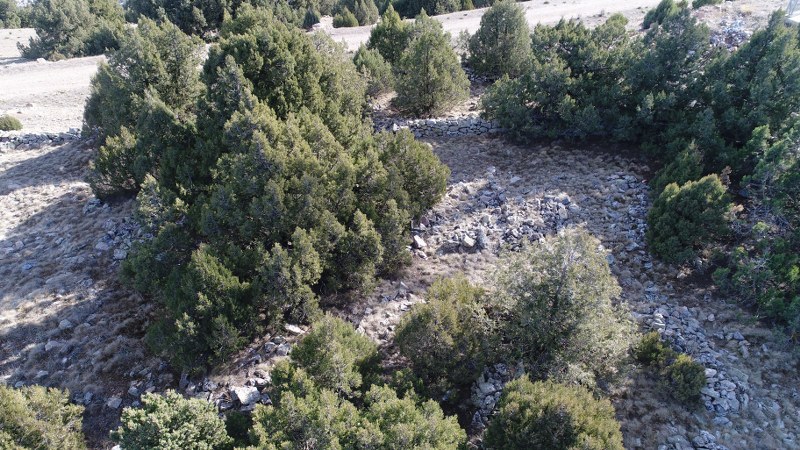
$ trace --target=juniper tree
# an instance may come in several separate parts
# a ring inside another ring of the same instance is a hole
[[[625,310],[614,306],[613,301],[620,293],[620,288],[612,274],[604,253],[598,250],[599,241],[582,229],[570,229],[533,246],[512,258],[501,268],[496,279],[497,293],[495,297],[501,315],[499,319],[504,325],[501,330],[505,342],[514,343],[509,350],[514,357],[524,362],[532,376],[579,383],[592,386],[598,378],[606,378],[616,373],[618,364],[627,354],[633,329]]]
[[[412,38],[408,46],[403,52],[396,66],[396,88],[397,94],[396,103],[399,108],[417,116],[422,116],[439,114],[469,97],[469,82],[450,44],[449,34],[445,33],[440,23],[428,17],[423,11],[416,19],[411,32]]]
[[[122,7],[114,0],[38,0],[31,5],[29,18],[30,24],[36,31],[36,36],[30,39],[28,45],[17,44],[24,57],[32,59],[43,58],[54,60],[79,56],[97,55],[117,48],[125,25]]]
[[[717,175],[712,174],[695,181],[690,181],[680,186],[675,183],[667,185],[654,203],[648,214],[648,222],[647,241],[652,251],[666,261],[675,262],[684,262],[696,254],[697,248],[726,234],[727,230],[727,217],[731,207],[725,187]]]
[[[469,56],[468,63],[479,74],[492,78],[499,78],[503,75],[507,75],[513,78],[520,76],[530,67],[532,52],[530,33],[523,9],[511,0],[505,0],[494,4],[481,18],[481,26],[469,40]]]
[[[547,381],[543,382],[531,382],[526,376],[515,380],[507,384],[499,401],[497,413],[492,419],[485,435],[485,448],[492,450],[515,450],[529,449],[538,450],[553,449],[620,450],[624,448],[620,425],[615,418],[614,408],[608,400],[594,398],[591,392],[580,386],[561,385]]]
[[[57,448],[67,450],[83,450],[87,448],[82,431],[82,421],[83,407],[70,403],[68,392],[40,386],[28,386],[17,389],[0,383],[0,447],[11,449],[42,449]]]
[[[390,4],[382,16],[379,23],[372,29],[367,45],[369,49],[377,50],[386,61],[393,65],[398,63],[403,52],[407,46],[410,35],[410,26],[401,20],[399,15]]]

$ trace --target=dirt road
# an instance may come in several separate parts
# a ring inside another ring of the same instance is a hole
[[[0,114],[10,114],[20,119],[26,132],[32,133],[45,132],[61,132],[80,127],[85,100],[89,94],[89,83],[97,68],[97,64],[104,60],[104,56],[77,58],[57,62],[33,61],[22,59],[16,46],[17,42],[27,42],[29,38],[35,34],[32,29],[17,29],[15,30],[0,30]]]
[[[639,24],[646,11],[658,4],[660,0],[569,0],[563,1],[534,0],[519,3],[525,10],[528,23],[532,25],[539,23],[556,23],[562,18],[582,18],[588,23],[601,21],[613,13],[622,13],[629,18],[632,26]],[[462,31],[473,33],[479,28],[481,18],[487,8],[471,10],[436,16],[434,17],[442,23],[445,30],[455,38]],[[337,41],[343,41],[347,46],[349,50],[355,51],[360,44],[367,41],[372,26],[349,28],[339,28],[335,29],[326,27],[325,31]]]

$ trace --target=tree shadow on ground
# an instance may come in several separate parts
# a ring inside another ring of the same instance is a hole
[[[119,261],[114,258],[114,250],[133,237],[129,232],[132,202],[123,202],[111,207],[106,205],[86,207],[91,195],[85,183],[65,189],[62,194],[47,199],[47,205],[15,225],[7,223],[0,242],[0,379],[12,385],[20,382],[69,389],[73,398],[86,405],[84,429],[92,448],[107,448],[109,430],[116,426],[121,408],[112,409],[105,405],[109,397],[116,395],[123,399],[122,408],[137,399],[127,394],[130,382],[149,377],[158,379],[162,364],[146,351],[142,338],[153,308],[118,280]],[[85,163],[75,162],[61,173],[52,174],[65,159],[75,158],[75,149],[64,146],[15,165],[0,175],[0,180],[18,179],[30,173],[29,186],[78,180]],[[11,213],[26,214],[25,205]],[[17,172],[8,178],[9,170]],[[7,205],[17,206],[12,200]]]
[[[46,184],[57,185],[61,183],[73,181],[81,181],[85,176],[85,170],[94,151],[84,143],[74,142],[67,142],[51,150],[48,145],[36,146],[23,152],[37,152],[38,156],[14,162],[8,162],[0,166],[0,196],[8,195],[17,190]]]

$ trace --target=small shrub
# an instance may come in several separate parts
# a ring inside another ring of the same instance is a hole
[[[655,177],[650,183],[651,193],[657,197],[664,189],[668,184],[675,183],[681,185],[691,181],[697,180],[701,177],[703,170],[702,153],[697,149],[696,145],[692,143],[667,164],[657,172]]]
[[[402,354],[411,360],[414,371],[428,391],[438,396],[453,388],[466,388],[478,378],[493,351],[491,342],[493,327],[484,309],[482,289],[472,286],[464,277],[436,281],[429,289],[426,296],[427,303],[416,305],[403,319],[397,329],[395,340]]]
[[[449,34],[444,32],[441,23],[428,17],[424,12],[416,18],[412,32],[413,38],[402,54],[396,66],[396,89],[397,93],[396,104],[399,108],[417,116],[439,114],[469,97],[469,82],[450,44]]]
[[[659,367],[664,366],[675,357],[675,352],[661,341],[660,335],[656,331],[645,334],[638,345],[634,349],[634,354],[637,360],[643,364],[648,365],[654,365]]]
[[[504,75],[514,78],[520,76],[530,68],[532,53],[530,33],[523,9],[511,0],[497,2],[482,16],[480,27],[469,41],[469,56],[468,63],[478,74],[496,79]]]
[[[663,370],[664,376],[664,380],[667,385],[667,389],[675,399],[684,404],[689,404],[698,402],[701,394],[700,390],[706,385],[705,369],[702,364],[696,362],[689,355],[683,354],[679,354],[674,361]]]
[[[681,403],[688,404],[697,402],[700,397],[700,390],[706,385],[705,369],[702,365],[696,362],[688,355],[676,352],[662,342],[660,335],[656,332],[650,332],[644,336],[634,350],[634,355],[639,362],[648,366],[653,367],[658,371],[664,391]]]
[[[152,394],[142,395],[142,408],[125,408],[120,419],[122,423],[119,428],[111,433],[112,439],[127,450],[178,449],[211,450],[224,448],[231,443],[230,437],[226,434],[225,423],[218,417],[215,405],[201,399],[186,399],[174,391],[167,391],[164,395]]]
[[[731,206],[726,194],[726,188],[717,175],[712,174],[695,181],[690,181],[680,186],[675,183],[668,184],[654,203],[648,215],[647,241],[654,253],[666,261],[679,263],[690,259],[695,253],[697,247],[706,244],[727,233],[727,219]]]
[[[548,381],[531,383],[526,376],[506,384],[499,402],[497,412],[491,421],[485,435],[484,444],[488,450],[547,450],[554,449],[577,450],[623,450],[623,445],[620,424],[616,421],[613,407],[607,399],[595,399],[589,391],[582,387],[562,385]]]
[[[333,19],[333,24],[334,28],[351,27],[358,27],[359,23],[357,19],[353,13],[349,11],[346,7],[343,11],[335,15]]]
[[[642,26],[645,30],[649,28],[654,24],[661,24],[668,18],[677,14],[682,7],[686,7],[685,3],[676,4],[673,0],[662,0],[657,6],[657,7],[648,11],[645,15]]]
[[[15,389],[0,383],[0,447],[14,449],[46,449],[83,450],[87,448],[81,431],[83,406],[70,404],[68,392],[37,386],[32,386]]]
[[[22,129],[22,124],[19,119],[10,115],[2,115],[0,118],[0,131],[14,131]]]
[[[353,61],[358,71],[364,75],[367,79],[367,91],[368,95],[375,97],[381,94],[391,91],[393,83],[393,77],[391,65],[386,61],[377,50],[369,49],[365,46],[361,45],[355,55]]]
[[[321,16],[319,12],[313,9],[309,8],[306,12],[303,21],[302,27],[306,29],[311,29],[315,25],[319,23]]]
[[[332,316],[326,316],[313,324],[311,331],[292,349],[292,359],[295,364],[303,369],[318,386],[348,396],[354,396],[364,383],[364,376],[368,377],[375,369],[378,357],[376,344],[368,337],[357,332],[352,325]]]
[[[722,3],[723,0],[693,0],[692,4],[692,8],[697,9],[707,5],[714,5]]]

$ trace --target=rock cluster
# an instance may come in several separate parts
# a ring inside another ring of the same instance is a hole
[[[63,144],[68,141],[77,140],[80,138],[80,129],[72,128],[68,132],[56,133],[27,133],[19,131],[8,131],[6,132],[0,131],[0,152],[4,149],[16,149],[23,150],[37,148],[44,146]]]
[[[97,252],[103,253],[108,252],[111,257],[114,261],[120,261],[126,258],[133,242],[142,239],[141,233],[141,229],[137,222],[131,218],[123,218],[120,220],[107,219],[103,225],[105,233],[101,238],[96,241],[94,248]],[[91,198],[87,203],[84,209],[85,214],[90,214],[94,209],[99,208],[108,207],[95,198]]]
[[[381,121],[376,121],[375,126],[376,130],[388,130],[397,131],[401,129],[408,129],[418,138],[468,136],[499,133],[503,130],[496,122],[485,120],[475,115],[468,115],[459,117],[432,119],[385,120]]]
[[[724,20],[720,23],[720,28],[712,33],[711,38],[712,45],[725,48],[731,51],[735,50],[750,38],[750,32],[746,29],[742,20],[738,18],[730,21]]]
[[[514,378],[522,375],[523,371],[521,367],[513,368],[509,368],[506,364],[500,363],[488,368],[486,368],[481,376],[473,385],[471,389],[471,402],[476,409],[470,426],[475,430],[481,430],[488,426],[489,420],[497,405],[505,385]]]

